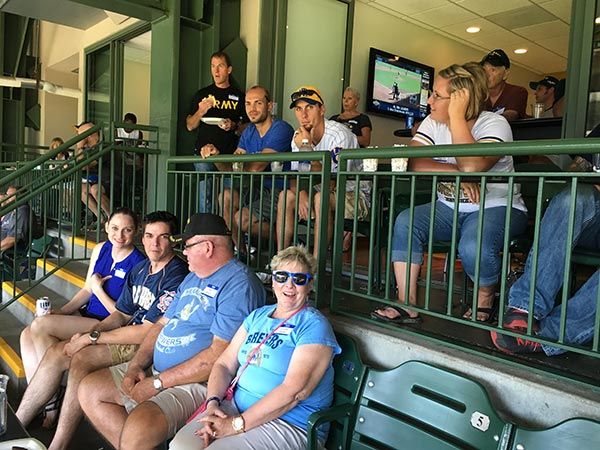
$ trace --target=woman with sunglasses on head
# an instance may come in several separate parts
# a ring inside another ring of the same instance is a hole
[[[429,224],[431,208],[435,209],[432,241],[451,241],[453,231],[454,209],[458,204],[457,221],[458,256],[461,260],[463,269],[471,279],[475,281],[475,264],[480,259],[476,321],[487,321],[494,317],[495,288],[500,277],[501,265],[500,254],[503,245],[507,208],[511,208],[511,223],[507,231],[511,237],[523,232],[527,224],[527,211],[520,194],[518,185],[514,186],[512,198],[508,198],[509,190],[506,180],[487,183],[484,204],[479,182],[462,182],[458,188],[453,182],[441,182],[437,184],[437,202],[415,206],[412,226],[410,209],[405,210],[397,216],[393,232],[392,259],[397,285],[399,303],[417,306],[417,281],[429,239]],[[420,125],[410,144],[414,146],[453,144],[495,143],[512,141],[512,131],[506,119],[501,115],[483,110],[488,96],[486,75],[480,64],[471,62],[463,65],[453,65],[439,72],[428,100],[431,112]],[[473,156],[469,157],[439,157],[410,159],[410,171],[447,172],[451,176],[471,172],[514,172],[512,156]],[[416,311],[402,307],[386,306],[372,312],[371,317],[380,321],[398,324],[418,323],[421,319]],[[479,212],[484,209],[481,247],[479,255],[477,250]],[[409,242],[412,246],[409,271],[408,295],[405,299]],[[470,319],[473,313],[469,308],[462,317]]]
[[[20,347],[27,380],[30,381],[46,351],[53,344],[70,338],[77,333],[87,332],[98,322],[115,310],[115,303],[121,293],[129,270],[146,257],[133,245],[138,226],[138,215],[127,208],[118,208],[111,215],[105,226],[108,239],[96,245],[92,251],[87,274],[84,286],[76,293],[70,301],[51,314],[35,318],[32,323],[21,332]],[[52,411],[57,408],[56,402],[45,409]],[[47,426],[53,420],[49,416]]]
[[[270,263],[273,273],[273,291],[278,303],[260,308],[252,312],[243,323],[227,348],[213,366],[205,393],[205,401],[195,417],[177,433],[170,445],[170,450],[197,449],[223,450],[259,448],[265,450],[293,450],[307,448],[307,420],[311,413],[330,407],[333,397],[333,356],[341,352],[329,322],[318,310],[307,305],[308,296],[312,288],[316,261],[303,247],[288,247],[277,254]],[[321,427],[318,434],[322,445],[325,441],[327,430]],[[231,399],[228,392],[234,391]]]

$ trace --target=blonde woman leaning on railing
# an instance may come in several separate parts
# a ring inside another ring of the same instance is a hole
[[[501,268],[500,253],[503,244],[505,216],[508,203],[512,208],[511,222],[509,232],[512,237],[523,232],[527,223],[526,209],[516,186],[512,200],[507,200],[508,185],[504,183],[488,183],[485,198],[481,253],[477,254],[478,219],[480,208],[480,184],[463,182],[458,190],[454,183],[437,183],[437,200],[435,204],[415,206],[413,227],[409,228],[410,210],[403,211],[396,219],[393,235],[392,258],[397,285],[399,303],[405,303],[406,275],[409,242],[412,238],[412,250],[410,258],[409,305],[417,305],[417,280],[423,260],[423,251],[429,241],[429,224],[431,207],[435,207],[435,222],[433,228],[433,241],[451,241],[456,194],[459,206],[457,228],[458,252],[464,271],[474,280],[476,260],[480,258],[480,265],[477,316],[477,321],[488,321],[494,314],[495,286],[499,280]],[[505,117],[482,110],[488,95],[485,74],[480,64],[472,62],[462,65],[453,65],[439,72],[428,100],[432,112],[422,123],[409,145],[413,146],[513,141],[511,129]],[[418,158],[410,161],[410,171],[445,172],[451,174],[459,172],[514,172],[512,156],[480,156],[469,157]],[[377,320],[399,324],[416,323],[421,320],[417,312],[399,307],[386,306],[373,311],[371,317]],[[469,307],[463,317],[469,319],[473,313]]]

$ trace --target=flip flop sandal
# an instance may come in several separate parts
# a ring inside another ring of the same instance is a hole
[[[402,325],[403,324],[417,324],[422,322],[422,316],[411,317],[404,309],[394,306],[387,306],[383,308],[378,308],[370,313],[370,317],[375,320],[382,322]],[[384,310],[390,308],[398,312],[399,315],[393,318],[388,317],[377,312]]]
[[[485,318],[481,319],[477,318],[475,321],[485,323],[490,323],[494,321],[497,314],[497,304],[495,304],[491,307],[477,307],[477,315],[484,314]],[[465,319],[470,320],[472,315],[472,309],[468,308],[465,312],[462,317]],[[468,317],[467,315],[470,311],[470,315]]]

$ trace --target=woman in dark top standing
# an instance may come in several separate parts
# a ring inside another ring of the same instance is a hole
[[[347,87],[344,92],[342,100],[342,113],[332,116],[330,119],[346,125],[357,137],[358,142],[361,148],[366,147],[370,145],[372,127],[371,122],[368,116],[357,111],[357,109],[360,98],[359,92],[351,87]]]

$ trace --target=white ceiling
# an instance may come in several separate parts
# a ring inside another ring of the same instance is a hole
[[[151,44],[151,32],[149,31],[124,42],[124,57],[126,60],[149,65],[150,64]]]
[[[501,48],[506,51],[512,63],[537,73],[544,74],[566,71],[568,48],[571,6],[571,0],[357,0],[360,2],[417,25],[482,51],[482,55],[496,48]],[[482,30],[478,33],[472,34],[465,32],[468,26],[478,26]],[[516,54],[512,51],[517,48],[528,48],[527,54]]]

